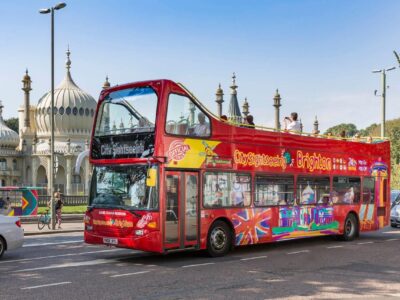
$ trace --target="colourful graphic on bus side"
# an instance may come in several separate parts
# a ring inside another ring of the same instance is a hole
[[[333,219],[333,207],[329,206],[319,206],[315,207],[303,206],[294,206],[292,207],[283,207],[279,209],[279,227],[272,228],[273,238],[275,240],[288,239],[298,237],[316,236],[317,235],[333,234],[337,232],[339,227],[339,223]]]
[[[259,209],[253,208],[251,209],[245,209],[239,212],[232,215],[232,220],[235,230],[236,235],[235,244],[238,245],[246,245],[258,243],[266,242],[271,239],[272,235],[270,225],[270,221],[272,214],[271,209],[265,209],[261,208]]]

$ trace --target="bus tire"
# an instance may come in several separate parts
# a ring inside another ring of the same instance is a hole
[[[2,257],[6,249],[6,243],[4,239],[0,236],[0,258]]]
[[[355,239],[359,234],[359,228],[356,216],[352,213],[351,213],[347,215],[347,216],[344,223],[343,233],[341,237],[342,240],[346,241],[350,241]]]
[[[208,254],[212,257],[218,257],[226,255],[232,247],[232,234],[231,230],[227,224],[223,221],[218,220],[213,223],[208,233],[207,242],[207,250]]]

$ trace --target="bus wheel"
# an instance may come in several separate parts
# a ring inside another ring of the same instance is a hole
[[[358,223],[356,218],[354,214],[349,214],[346,218],[344,225],[343,236],[342,234],[341,239],[345,241],[349,241],[354,240],[355,237],[358,236]]]
[[[229,251],[231,247],[232,240],[232,236],[231,231],[229,227],[225,222],[221,221],[217,221],[213,223],[213,224],[208,234],[207,247],[208,254],[213,257],[217,257],[226,255]]]
[[[0,259],[4,253],[4,252],[6,248],[6,244],[3,238],[0,236]]]

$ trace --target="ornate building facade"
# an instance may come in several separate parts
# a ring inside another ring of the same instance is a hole
[[[1,116],[3,107],[0,103],[0,182],[2,186],[10,185],[27,186],[41,186],[49,188],[50,160],[51,117],[51,91],[39,99],[37,105],[30,104],[31,79],[27,71],[22,81],[23,85],[24,101],[18,110],[19,130],[19,135],[6,126]],[[96,101],[92,96],[80,89],[73,80],[70,72],[71,68],[70,51],[67,49],[66,74],[63,80],[54,90],[54,121],[55,143],[55,187],[67,195],[82,195],[88,193],[90,173],[90,166],[87,156],[81,166],[79,172],[75,172],[75,164],[79,154],[88,149],[93,119],[96,107]],[[108,79],[103,87],[109,87]]]

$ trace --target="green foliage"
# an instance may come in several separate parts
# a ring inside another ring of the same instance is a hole
[[[6,125],[11,129],[18,133],[19,133],[19,122],[18,118],[10,118],[6,120],[5,121]]]
[[[358,131],[356,125],[355,125],[351,123],[345,124],[347,123],[344,123],[337,125],[327,129],[325,133],[326,135],[329,131],[330,132],[335,136],[340,136],[341,131],[345,131],[346,135],[346,137],[351,137],[355,135]]]

